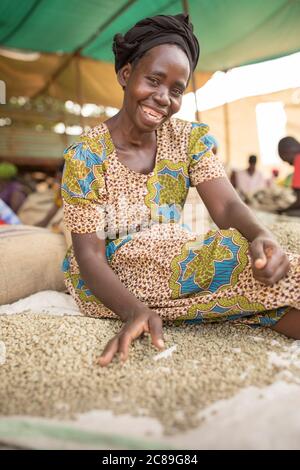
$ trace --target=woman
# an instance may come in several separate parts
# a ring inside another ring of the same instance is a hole
[[[107,366],[118,353],[121,360],[126,360],[131,342],[148,331],[156,348],[164,348],[162,320],[189,320],[201,322],[228,320],[270,327],[289,336],[300,339],[300,302],[299,287],[300,277],[299,256],[285,254],[269,232],[257,222],[250,210],[241,202],[228,180],[220,161],[211,151],[212,144],[206,125],[169,118],[180,109],[182,97],[198,59],[199,47],[187,15],[152,17],[141,21],[123,36],[116,35],[113,48],[116,59],[116,69],[118,80],[124,91],[124,103],[118,114],[92,130],[66,151],[62,191],[66,224],[71,231],[73,244],[64,261],[64,268],[67,287],[85,314],[98,317],[120,318],[125,324],[119,333],[109,341],[99,360],[100,366]],[[190,185],[195,187],[220,230],[211,231],[202,238],[177,224]]]

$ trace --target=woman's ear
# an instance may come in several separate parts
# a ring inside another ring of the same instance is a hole
[[[128,82],[132,69],[132,65],[129,63],[128,63],[120,69],[117,74],[117,78],[119,83],[122,87],[124,89],[126,86]]]

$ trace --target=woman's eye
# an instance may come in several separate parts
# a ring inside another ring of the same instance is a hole
[[[157,85],[159,84],[159,81],[155,78],[149,77],[148,79],[152,84]]]
[[[172,93],[176,96],[181,96],[183,93],[184,92],[180,89],[175,89],[171,91],[173,92]]]

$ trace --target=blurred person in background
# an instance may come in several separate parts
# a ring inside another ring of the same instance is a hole
[[[232,184],[246,203],[248,202],[250,197],[257,192],[266,188],[266,181],[263,175],[260,171],[256,169],[257,159],[256,155],[250,155],[248,161],[248,167],[244,170],[234,171],[232,172],[230,180]]]
[[[280,213],[284,213],[287,215],[296,216],[300,216],[300,143],[294,138],[290,136],[281,139],[278,144],[278,152],[281,159],[294,167],[294,173],[287,177],[291,188],[293,189],[296,197],[296,200],[292,204],[285,208],[278,211]]]
[[[6,162],[2,162],[0,165],[0,198],[5,204],[11,208],[13,212],[17,214],[18,211],[26,199],[28,194],[26,188],[21,182],[17,180],[18,169],[14,164]]]

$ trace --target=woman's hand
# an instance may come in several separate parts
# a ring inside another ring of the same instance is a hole
[[[132,341],[136,339],[144,333],[150,333],[152,340],[152,342],[157,348],[162,349],[164,348],[162,325],[162,321],[158,314],[150,309],[146,307],[142,311],[136,314],[126,321],[119,333],[108,342],[102,354],[98,360],[99,365],[103,367],[108,365],[112,360],[116,354],[119,354],[122,362],[126,361]]]
[[[273,285],[285,276],[289,269],[290,264],[287,256],[278,243],[269,236],[259,236],[254,239],[250,245],[250,254],[252,261],[252,267],[254,278],[267,285]]]

